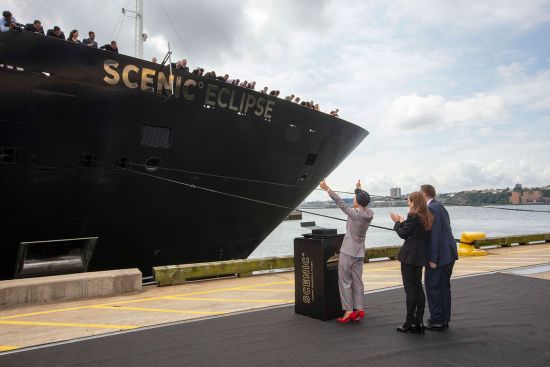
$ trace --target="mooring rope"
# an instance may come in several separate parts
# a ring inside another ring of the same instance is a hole
[[[259,180],[243,178],[221,175],[214,174],[180,169],[167,167],[155,167],[156,169],[183,173],[211,177],[233,180],[238,181],[271,185],[292,188],[307,190],[323,190],[315,186],[303,186],[290,184],[278,183],[276,182]],[[133,163],[129,163],[130,166],[136,166],[145,168],[150,167],[144,164]],[[354,192],[340,191],[332,190],[337,193],[348,194],[354,195]],[[380,198],[390,198],[386,196],[375,195],[371,195],[371,197]]]
[[[304,186],[266,181],[221,175],[202,172],[186,170],[168,167],[155,167],[156,169],[183,173],[211,177],[219,178],[238,181],[271,185],[292,188],[307,190],[323,190],[315,186],[316,187],[308,186]],[[550,213],[550,211],[544,210],[523,209],[517,208],[506,208],[489,205],[477,205],[461,204],[455,206],[465,206],[477,208],[483,208],[501,210],[546,213]],[[389,196],[375,195],[369,195],[373,198],[390,199],[394,199]],[[332,190],[337,193],[344,194],[355,195],[355,192]],[[144,164],[134,163],[129,163],[130,166],[136,166],[145,168],[150,167]]]
[[[118,169],[127,171],[136,174],[184,186],[192,189],[196,189],[205,191],[252,202],[256,203],[280,208],[290,210],[294,210],[316,216],[323,217],[340,221],[346,221],[346,219],[331,216],[312,212],[283,205],[256,199],[208,188],[201,186],[159,176],[134,170],[129,168],[119,166],[103,161],[96,159],[95,161],[102,164]],[[376,228],[394,231],[394,229],[392,228],[374,225],[369,226]]]
[[[272,203],[239,195],[229,193],[192,184],[147,173],[134,170],[127,167],[121,167],[101,160],[95,159],[96,162],[112,167],[116,169],[122,170],[171,183],[181,185],[192,189],[196,189],[231,197],[256,203],[280,208],[289,210],[293,210],[315,216],[346,222],[347,219],[340,218],[291,207],[279,204]],[[545,213],[550,211],[541,211],[522,209],[492,207],[486,207],[486,208],[495,209],[513,210],[522,211],[541,212]],[[392,228],[370,224],[369,227],[392,231],[396,231]],[[466,244],[474,244],[471,242],[461,242],[461,240],[454,238],[455,242]],[[472,207],[485,208],[481,207],[470,205],[463,205]],[[143,165],[135,164],[133,165],[148,167]]]

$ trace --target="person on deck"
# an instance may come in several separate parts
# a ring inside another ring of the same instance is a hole
[[[353,203],[353,207],[349,207],[336,193],[329,188],[325,181],[320,182],[320,188],[326,191],[340,209],[347,215],[346,232],[340,251],[339,258],[338,272],[340,296],[343,310],[345,311],[343,317],[336,319],[342,323],[347,323],[350,321],[358,321],[365,316],[363,308],[364,290],[364,286],[362,278],[365,253],[365,241],[366,233],[373,218],[374,214],[371,208],[367,208],[371,198],[366,191],[362,190],[360,181],[356,183],[355,195]]]
[[[189,67],[187,65],[187,59],[182,59],[181,62],[181,69],[185,72],[189,72]]]
[[[47,32],[47,36],[60,39],[65,40],[65,37],[64,32],[62,32],[59,26],[54,26],[53,29],[49,29]]]
[[[95,32],[91,31],[89,31],[89,38],[83,39],[82,44],[93,48],[98,48],[98,44],[95,40]]]
[[[82,42],[77,38],[79,37],[79,33],[78,30],[72,30],[70,33],[68,39],[67,37],[67,41],[74,43],[76,43],[80,44]]]
[[[17,29],[17,22],[15,18],[12,14],[11,12],[6,10],[7,11],[3,11],[2,16],[2,18],[0,18],[0,32],[6,32]]]
[[[111,43],[109,44],[104,45],[99,48],[101,49],[112,52],[116,53],[120,52],[118,51],[118,47],[116,41],[111,41]]]
[[[400,327],[396,328],[399,332],[424,333],[424,328],[423,319],[426,299],[422,284],[422,270],[426,263],[426,252],[429,245],[429,238],[430,232],[433,222],[433,216],[428,209],[427,204],[421,192],[413,192],[408,197],[408,206],[410,209],[406,219],[392,212],[390,216],[394,223],[394,229],[398,236],[405,240],[399,252],[398,257],[401,264],[401,271],[404,288],[406,295],[406,307],[407,311],[405,323]]]
[[[25,31],[34,33],[38,33],[44,35],[44,31],[40,20],[34,20],[34,22],[26,25],[25,27]]]

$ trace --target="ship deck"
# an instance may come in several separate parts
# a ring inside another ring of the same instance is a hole
[[[105,352],[119,365],[142,365],[155,355],[170,365],[187,360],[193,365],[217,365],[224,352],[232,356],[242,355],[242,366],[260,363],[270,365],[270,361],[261,356],[273,355],[269,345],[278,350],[278,365],[307,363],[307,356],[318,365],[330,365],[340,361],[368,361],[370,356],[364,352],[371,350],[374,365],[384,365],[381,355],[399,364],[391,352],[419,347],[427,353],[439,343],[451,353],[464,353],[465,363],[457,364],[478,365],[469,362],[468,347],[480,354],[484,348],[505,365],[511,364],[512,360],[501,359],[513,350],[525,357],[523,365],[529,365],[532,352],[538,354],[531,365],[540,364],[542,356],[550,362],[550,354],[536,349],[539,338],[550,339],[550,327],[547,315],[550,311],[550,255],[550,244],[491,249],[489,256],[462,258],[456,263],[453,275],[454,317],[451,330],[445,337],[427,334],[429,341],[421,346],[409,336],[396,335],[395,328],[402,321],[404,313],[404,295],[401,286],[400,264],[396,261],[382,261],[365,264],[364,273],[367,318],[354,330],[346,331],[348,325],[340,325],[334,321],[325,322],[294,315],[294,272],[268,274],[244,278],[231,278],[193,282],[171,287],[145,287],[142,293],[122,296],[6,309],[0,311],[0,352],[0,362],[9,361],[8,365],[25,365],[28,358],[50,365],[62,355],[69,359],[58,365],[98,365],[101,354],[94,345],[110,349]],[[348,350],[357,343],[355,337],[364,338],[360,354],[337,353],[338,350]],[[317,360],[315,353],[322,355],[329,353],[335,362]],[[80,343],[85,343],[85,355],[73,354]],[[314,343],[326,344],[330,339],[335,343],[316,349]],[[520,344],[506,345],[511,338],[518,340],[524,339]],[[129,353],[133,356],[144,355],[142,360],[131,358],[124,362]],[[385,342],[381,344],[376,338],[378,331]],[[434,359],[444,361],[440,350]],[[63,348],[72,350],[70,359]],[[95,350],[97,357],[91,357],[89,350]],[[368,345],[369,339],[378,350]],[[456,359],[446,365],[456,365]],[[297,347],[305,342],[303,350]],[[237,364],[229,360],[226,365]]]

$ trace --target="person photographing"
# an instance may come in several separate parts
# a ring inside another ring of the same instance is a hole
[[[23,25],[19,24],[13,16],[11,12],[6,10],[2,14],[2,18],[0,18],[0,32],[19,31],[21,31]]]
[[[356,183],[355,195],[353,203],[353,207],[348,206],[335,192],[333,192],[324,180],[320,184],[320,188],[327,192],[341,210],[347,215],[346,232],[340,249],[338,271],[339,289],[342,307],[344,311],[344,316],[336,320],[341,323],[347,323],[350,321],[358,321],[365,316],[363,308],[364,292],[364,285],[362,277],[365,252],[365,241],[366,233],[374,215],[373,210],[367,207],[370,202],[370,196],[366,191],[362,190],[360,180]]]

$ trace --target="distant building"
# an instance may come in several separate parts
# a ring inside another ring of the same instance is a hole
[[[401,198],[401,188],[397,187],[393,188],[390,188],[390,196],[392,199],[396,199]]]
[[[522,186],[521,184],[515,184],[513,191],[519,192],[523,191]]]
[[[527,204],[541,202],[542,200],[542,195],[540,190],[533,191],[529,190],[517,191],[515,187],[513,192],[511,192],[510,201],[511,204]],[[520,186],[521,189],[521,185]]]

